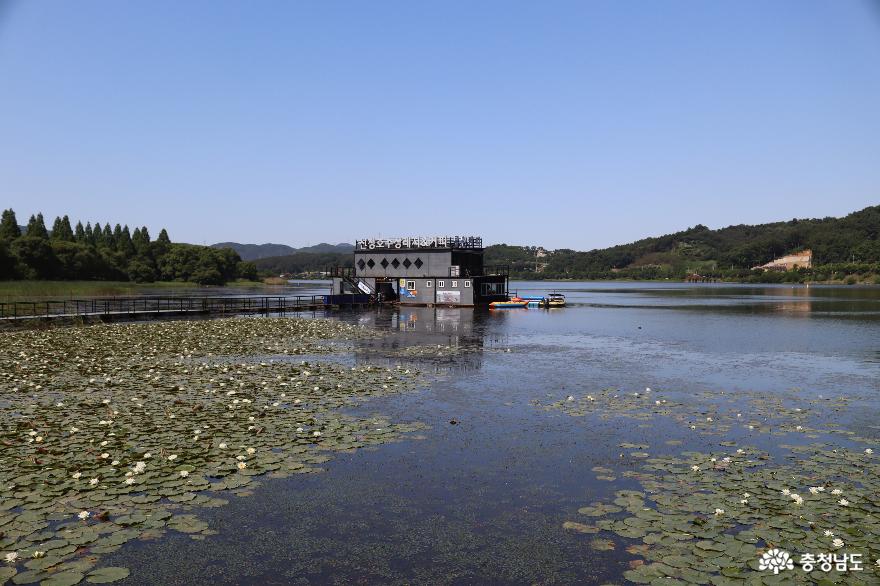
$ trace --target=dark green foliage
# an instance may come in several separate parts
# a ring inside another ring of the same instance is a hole
[[[69,242],[75,241],[74,233],[67,215],[62,218],[56,217],[53,226],[51,237],[52,240],[57,240]]]
[[[47,240],[49,239],[49,235],[45,225],[42,213],[38,213],[36,216],[32,215],[29,220],[26,230],[26,234],[28,237]]]
[[[880,262],[880,206],[873,206],[841,218],[796,220],[759,225],[739,225],[715,230],[699,225],[681,232],[641,240],[628,244],[584,252],[563,249],[554,251],[542,258],[536,258],[534,248],[497,245],[486,248],[485,264],[508,264],[516,277],[543,278],[584,278],[679,279],[692,272],[714,278],[768,282],[782,282],[786,280],[815,280],[818,273],[828,273],[832,279],[842,270],[871,271],[870,267]],[[814,270],[805,272],[792,271],[789,276],[752,271],[750,268],[803,249],[812,249]],[[828,270],[826,265],[838,265],[849,262],[850,268]]]
[[[208,285],[220,285],[238,278],[256,279],[257,273],[254,264],[242,262],[236,251],[184,244],[172,244],[165,229],[161,231],[156,241],[152,243],[147,227],[139,227],[131,234],[128,227],[119,225],[112,229],[109,223],[87,223],[84,228],[80,221],[73,230],[68,216],[55,219],[51,236],[45,228],[42,214],[31,216],[26,234],[22,236],[12,209],[4,211],[0,225],[0,279],[127,280],[138,282],[151,282],[157,279],[187,281]]]
[[[0,238],[0,280],[7,280],[14,279],[16,275],[16,260],[10,249],[10,242],[8,239]]]
[[[42,238],[27,234],[11,242],[10,249],[12,254],[16,261],[16,273],[26,279],[49,279],[54,277],[57,272],[57,266],[58,262],[47,238]]]
[[[2,212],[2,219],[0,219],[0,240],[11,240],[21,236],[21,230],[18,224],[16,216],[12,209],[7,209]]]

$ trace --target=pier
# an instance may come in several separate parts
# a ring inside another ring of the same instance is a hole
[[[89,317],[114,318],[161,316],[168,317],[187,315],[281,314],[300,311],[362,307],[374,304],[374,296],[361,294],[342,294],[338,295],[221,297],[199,296],[146,296],[30,301],[0,302],[0,322],[42,319],[47,320],[66,318]]]

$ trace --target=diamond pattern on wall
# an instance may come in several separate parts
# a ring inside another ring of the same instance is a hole
[[[414,263],[417,269],[422,267],[424,263],[422,262],[420,258],[417,258]]]
[[[412,264],[411,262],[408,258],[404,258],[406,259],[402,263],[404,267],[408,269]]]
[[[364,270],[366,263],[362,260],[364,259],[360,259],[357,264],[359,269],[362,270]]]
[[[372,269],[375,265],[376,263],[372,260],[374,259],[369,259],[367,263],[367,266]]]
[[[396,269],[399,268],[400,264],[401,264],[399,260],[396,258],[392,261],[391,265]]]
[[[383,259],[380,263],[380,265],[384,268],[382,269],[387,269],[387,267],[389,264],[387,260],[388,259],[383,258]]]

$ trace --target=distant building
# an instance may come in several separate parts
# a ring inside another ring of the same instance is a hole
[[[398,302],[403,305],[431,305],[472,306],[508,299],[508,268],[504,266],[485,266],[483,260],[484,251],[480,237],[441,236],[357,240],[354,252],[354,268],[337,267],[333,272],[333,295],[356,293],[376,295],[380,302]]]
[[[812,252],[809,248],[800,252],[781,257],[763,265],[753,267],[753,269],[783,271],[793,270],[797,268],[812,268]]]

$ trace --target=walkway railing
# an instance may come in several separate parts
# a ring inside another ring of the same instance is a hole
[[[127,315],[208,313],[217,314],[264,313],[282,313],[307,309],[354,305],[367,305],[370,301],[365,295],[339,295],[329,296],[313,295],[307,296],[273,297],[168,297],[155,296],[34,301],[0,302],[0,319],[71,317],[97,315]]]

